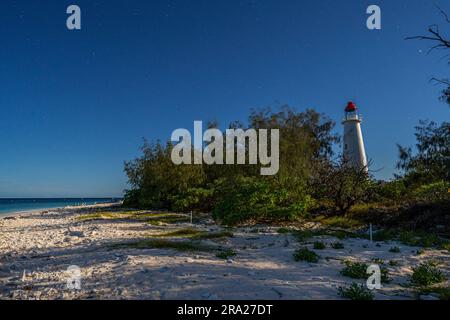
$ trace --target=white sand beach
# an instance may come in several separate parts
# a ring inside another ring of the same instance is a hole
[[[349,239],[339,240],[344,245],[344,249],[333,249],[328,245],[338,239],[328,236],[315,237],[306,245],[311,248],[314,241],[320,240],[327,244],[325,249],[316,251],[321,257],[318,263],[296,262],[293,258],[293,252],[302,245],[290,234],[277,233],[277,227],[260,226],[232,229],[233,237],[197,240],[199,250],[184,251],[164,248],[142,248],[128,244],[160,234],[189,227],[215,233],[224,229],[209,219],[197,222],[192,226],[187,222],[153,225],[147,222],[130,219],[82,219],[87,213],[105,209],[103,204],[88,207],[44,210],[0,218],[0,299],[339,299],[338,287],[361,281],[345,277],[340,274],[345,260],[365,262],[370,264],[373,259],[385,260],[392,281],[375,292],[375,299],[418,299],[408,282],[413,267],[424,261],[434,260],[445,273],[450,277],[450,254],[447,250],[427,249],[418,255],[418,247],[410,247],[394,242],[380,242],[376,244],[363,239]],[[67,288],[68,268],[71,264],[81,268],[81,290],[71,290]],[[217,258],[217,250],[207,250],[202,248],[234,249],[236,255],[226,259]],[[401,248],[399,253],[388,252],[393,245]],[[165,241],[184,241],[176,237],[165,237]],[[396,266],[390,266],[387,261],[396,261]],[[435,298],[429,296],[420,298]]]

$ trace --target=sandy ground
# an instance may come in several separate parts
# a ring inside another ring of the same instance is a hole
[[[376,299],[416,299],[408,284],[411,268],[426,260],[437,260],[445,274],[450,275],[450,256],[448,251],[430,249],[419,255],[416,247],[410,247],[394,242],[374,244],[362,239],[339,240],[344,244],[344,249],[333,249],[315,250],[321,257],[320,261],[314,264],[293,261],[293,252],[301,246],[296,239],[289,234],[278,234],[275,227],[244,228],[233,229],[234,237],[201,241],[206,244],[234,249],[238,255],[228,260],[216,258],[215,252],[180,252],[169,249],[151,249],[115,248],[114,244],[135,240],[153,234],[190,226],[182,223],[163,226],[153,226],[146,223],[121,220],[104,220],[80,221],[77,217],[93,208],[56,209],[27,213],[10,217],[0,217],[0,299],[339,299],[337,287],[349,285],[356,280],[340,275],[344,260],[349,260],[370,263],[372,259],[395,260],[400,264],[394,267],[387,266],[393,280],[375,293]],[[67,280],[70,275],[66,268],[76,264],[81,270],[81,290],[71,290],[67,288]],[[221,229],[210,221],[193,226],[203,230],[215,231]],[[331,237],[315,237],[307,246],[312,248],[312,242],[319,240],[329,243],[338,240]],[[401,253],[389,253],[391,246],[399,246]]]

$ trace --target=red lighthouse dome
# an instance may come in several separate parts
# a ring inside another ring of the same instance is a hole
[[[357,109],[356,105],[352,102],[348,102],[348,103],[345,109],[345,112],[353,112],[357,110]]]

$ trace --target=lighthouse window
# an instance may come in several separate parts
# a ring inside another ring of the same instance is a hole
[[[345,150],[347,150],[348,146],[349,145],[345,144]]]

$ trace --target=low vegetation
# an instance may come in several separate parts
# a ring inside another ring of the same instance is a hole
[[[331,245],[332,248],[335,249],[344,249],[344,244],[340,242],[333,242]]]
[[[293,255],[295,261],[304,261],[312,263],[316,263],[318,262],[320,257],[313,251],[312,251],[305,247],[303,247],[301,248],[296,250]]]
[[[326,245],[322,242],[316,241],[315,243],[314,241],[313,248],[317,250],[322,250],[326,248]]]
[[[191,228],[186,228],[184,229],[180,229],[159,234],[152,236],[162,238],[167,237],[177,237],[188,238],[197,240],[208,239],[212,239],[228,237],[233,237],[233,233],[229,231],[210,232]]]
[[[216,254],[216,258],[217,257],[221,259],[228,259],[232,257],[236,256],[236,252],[234,250],[230,249],[222,249]]]
[[[320,228],[316,229],[297,230],[292,233],[295,238],[300,242],[305,242],[314,237],[319,236],[328,236],[335,237],[341,240],[352,238],[367,238],[367,234],[358,233],[350,231],[342,230],[335,230],[327,228]]]
[[[353,283],[348,287],[344,288],[345,287],[339,287],[339,295],[344,298],[352,300],[373,300],[374,296],[374,294],[368,288],[361,284]]]
[[[367,264],[359,262],[355,262],[345,261],[345,267],[341,270],[341,274],[344,276],[356,279],[366,279],[370,276],[367,272],[367,270],[369,266]],[[390,281],[390,279],[388,275],[388,271],[385,267],[381,266],[380,265],[381,277],[381,281],[382,283],[386,283]]]
[[[121,220],[138,221],[142,221],[148,223],[152,225],[171,224],[172,223],[187,222],[190,220],[189,217],[183,214],[176,213],[162,212],[151,212],[143,210],[138,211],[105,211],[95,212],[88,214],[82,215],[77,217],[77,220],[82,221],[109,220]]]
[[[284,227],[282,227],[278,229],[277,232],[281,234],[283,234],[290,233],[292,230],[288,228]]]
[[[171,153],[174,147],[173,143],[145,142],[142,148],[142,156],[125,164],[125,169],[131,188],[125,194],[124,207],[179,212],[210,212],[216,221],[225,225],[264,223],[289,225],[307,221],[320,222],[326,231],[316,231],[343,239],[351,237],[368,237],[365,231],[370,222],[377,229],[384,228],[373,236],[376,241],[397,240],[405,244],[423,247],[448,246],[448,242],[436,234],[450,236],[446,215],[450,210],[450,170],[448,158],[450,142],[450,124],[444,121],[441,125],[431,122],[421,122],[416,128],[416,148],[399,146],[398,173],[393,181],[378,181],[363,169],[355,170],[332,152],[341,138],[334,133],[335,123],[326,116],[311,109],[300,112],[286,106],[277,111],[267,109],[251,111],[246,123],[230,123],[229,129],[279,129],[280,168],[275,176],[260,176],[261,165],[174,165],[171,160]],[[141,217],[150,224],[155,225],[188,221],[188,216]],[[112,219],[117,217],[97,214],[83,219]],[[303,232],[292,232],[299,238],[307,236]],[[291,232],[289,228],[279,228],[280,233]],[[210,128],[218,127],[218,123],[209,123]],[[233,155],[237,158],[237,149]]]
[[[425,287],[445,281],[446,277],[442,271],[437,267],[435,263],[431,262],[425,262],[416,267],[413,268],[413,273],[411,276],[411,282],[413,285]]]
[[[398,246],[394,246],[390,248],[389,251],[389,252],[394,253],[400,253],[401,250],[400,249]]]
[[[203,245],[198,242],[186,241],[174,241],[159,239],[144,239],[130,242],[116,244],[111,247],[114,249],[130,248],[139,249],[171,249],[179,251],[211,251],[215,250],[215,248],[208,246]]]
[[[449,245],[449,241],[444,239],[433,233],[421,231],[412,231],[397,229],[385,229],[379,231],[375,233],[373,237],[374,241],[391,241],[393,240],[398,241],[405,245],[423,247],[440,247],[444,248]]]
[[[334,216],[330,217],[319,217],[314,220],[320,222],[324,225],[330,227],[334,227],[348,229],[356,229],[365,226],[364,222],[344,216]]]

